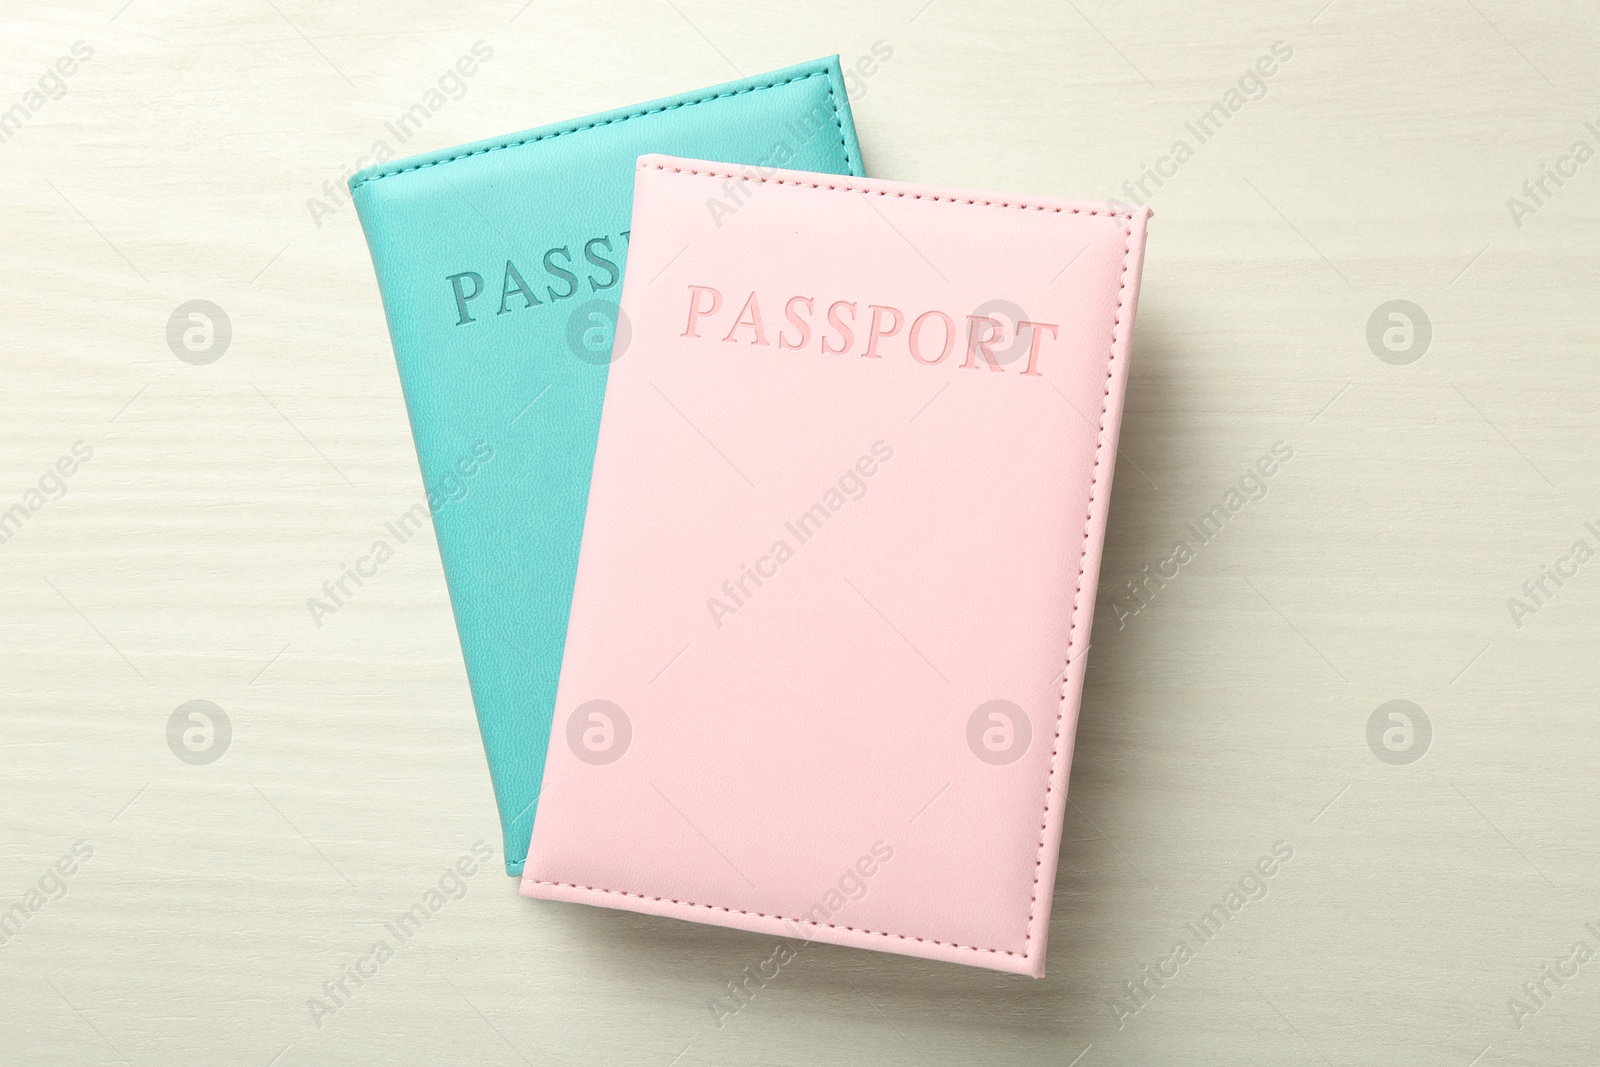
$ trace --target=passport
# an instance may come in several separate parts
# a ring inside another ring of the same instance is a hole
[[[1040,976],[1044,971],[1056,870],[1127,376],[1149,209],[784,170],[755,173],[700,159],[641,157],[622,310],[631,325],[631,348],[613,367],[602,416],[540,810],[521,884],[527,895]],[[738,190],[738,214],[713,221],[703,205]]]
[[[508,873],[520,873],[538,804],[601,410],[612,363],[627,356],[628,324],[617,312],[628,257],[635,162],[641,154],[665,152],[714,159],[756,174],[777,166],[860,176],[862,161],[836,56],[715,87],[367,168],[348,182],[374,265],[499,812]],[[714,224],[731,224],[748,208],[721,189],[694,207]]]

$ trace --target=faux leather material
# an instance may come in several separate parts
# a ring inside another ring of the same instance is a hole
[[[751,165],[789,164],[827,172],[862,174],[858,145],[835,56],[740,82],[363,170],[349,182],[374,261],[504,831],[508,871],[519,873],[534,818],[560,664],[620,283],[626,257],[635,160],[642,152],[675,151]]]
[[[633,342],[614,365],[604,408],[541,807],[522,884],[527,894],[1040,975],[1119,428],[1148,211],[794,172],[751,173],[713,163],[648,156],[638,162],[632,253],[622,299]],[[738,212],[717,218],[706,205],[732,191]]]

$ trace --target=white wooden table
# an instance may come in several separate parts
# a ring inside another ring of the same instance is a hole
[[[1600,314],[1596,302],[1600,129],[1592,7],[1507,0],[1067,3],[684,0],[634,5],[472,0],[464,4],[7,0],[0,37],[0,821],[0,1004],[0,1061],[9,1064],[921,1064],[1404,1063],[1451,1067],[1595,1063],[1600,1023],[1600,953],[1596,617],[1600,602]],[[344,173],[479,40],[494,54],[397,152],[410,154],[727,80],[831,52],[874,60],[851,94],[864,155],[874,176],[1055,195],[1149,200],[1155,212],[1045,980],[814,945],[720,1028],[707,1003],[773,946],[757,935],[521,899],[501,874],[492,800],[432,532],[406,543],[338,614],[313,624],[305,603],[422,493],[367,249],[342,189]],[[423,929],[380,962],[368,950],[480,840],[497,853]],[[199,764],[168,724],[188,701],[211,701],[214,732],[188,742],[222,758]],[[231,334],[184,338],[168,320],[197,299],[222,308]],[[1219,504],[1228,516],[1208,539],[1187,529]],[[1293,457],[1250,476],[1275,444]],[[1209,940],[1192,929],[1217,904]]]

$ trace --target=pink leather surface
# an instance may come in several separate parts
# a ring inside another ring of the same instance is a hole
[[[623,309],[633,335],[610,372],[543,791],[522,886],[524,893],[1041,976],[1061,827],[1113,469],[1148,211],[646,156],[639,163]],[[998,699],[1021,709],[1024,726],[980,707]],[[943,361],[941,312],[956,327]],[[881,340],[866,355],[875,307]],[[806,343],[786,310],[812,326]],[[829,325],[830,306],[854,336]]]

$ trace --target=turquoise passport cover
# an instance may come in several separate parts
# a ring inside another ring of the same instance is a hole
[[[836,56],[729,84],[361,170],[349,182],[374,263],[498,805],[509,873],[521,873],[531,835],[555,700],[613,336],[622,336],[614,358],[626,358],[627,325],[615,322],[628,246],[635,159],[643,153],[664,153],[743,165],[863,175],[860,153]],[[705,206],[723,224],[737,224],[740,189]]]

